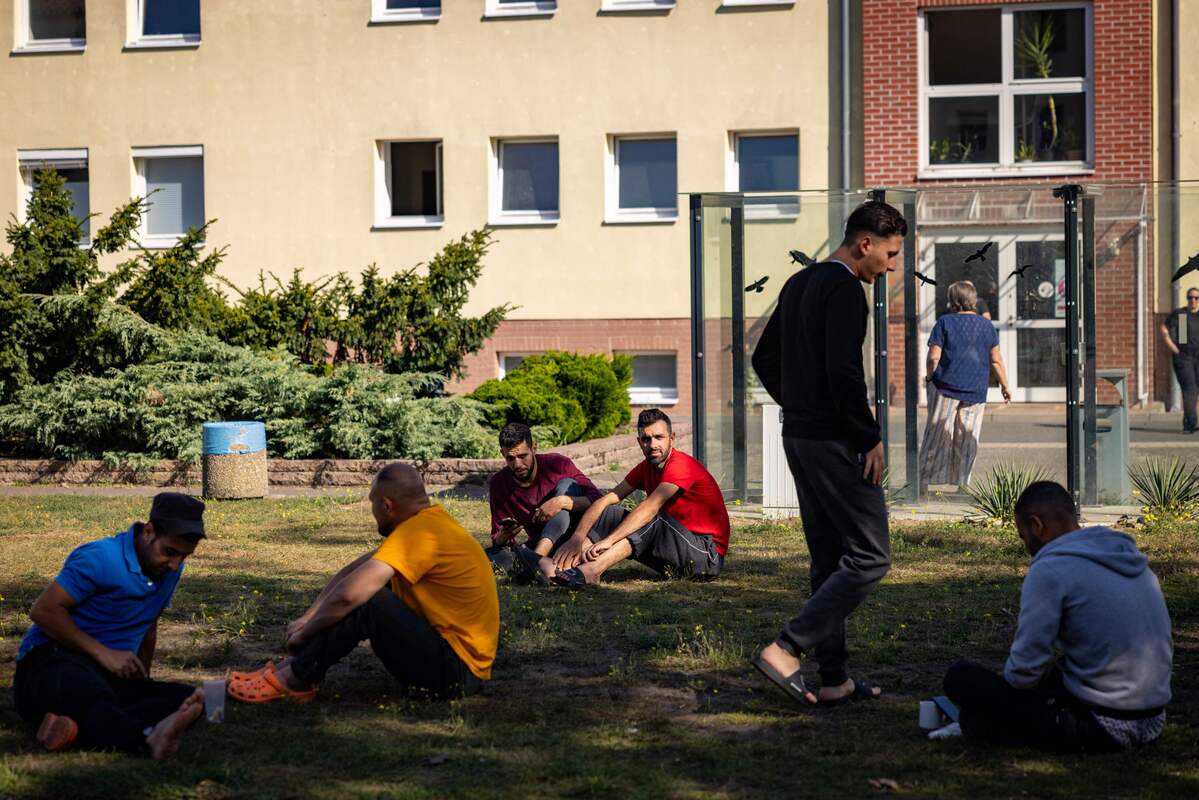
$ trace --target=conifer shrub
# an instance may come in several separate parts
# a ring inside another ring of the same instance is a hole
[[[510,422],[521,422],[555,432],[558,439],[546,444],[559,444],[609,436],[632,416],[627,391],[632,381],[632,362],[630,356],[619,354],[610,357],[598,354],[584,355],[561,352],[551,352],[525,358],[518,367],[499,380],[488,380],[468,396],[488,405],[487,421],[497,429]]]

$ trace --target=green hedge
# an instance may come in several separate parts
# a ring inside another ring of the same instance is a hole
[[[628,389],[632,381],[632,359],[626,355],[583,355],[561,352],[550,352],[542,355],[530,356],[501,380],[488,380],[467,397],[490,405],[487,420],[497,429],[510,422],[521,422],[550,432],[551,445],[609,436],[631,417]]]

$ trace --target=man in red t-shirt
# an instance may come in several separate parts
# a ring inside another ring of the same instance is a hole
[[[507,466],[489,480],[492,546],[486,551],[493,564],[500,568],[513,571],[513,576],[534,578],[538,575],[535,566],[539,557],[548,555],[574,531],[584,512],[602,493],[566,456],[553,453],[537,454],[529,427],[521,423],[509,423],[500,431],[499,444]],[[521,531],[527,534],[527,550],[515,544]]]
[[[724,562],[730,536],[730,523],[721,490],[709,472],[694,457],[673,448],[674,437],[669,419],[660,409],[648,409],[640,413],[637,426],[638,443],[646,457],[612,491],[592,503],[576,527],[574,535],[559,547],[552,558],[542,558],[538,565],[544,575],[559,585],[578,587],[598,583],[603,573],[614,564],[630,557],[668,576],[707,578],[718,576]],[[646,499],[630,512],[619,504],[636,489],[646,492]]]

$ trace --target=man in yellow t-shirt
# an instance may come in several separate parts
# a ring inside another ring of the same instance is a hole
[[[327,670],[367,638],[384,667],[403,685],[447,698],[475,693],[491,673],[499,636],[499,604],[493,573],[482,547],[441,506],[431,504],[420,476],[411,466],[393,462],[378,472],[369,495],[379,534],[386,539],[377,549],[360,556],[336,574],[306,612],[287,626],[287,648],[293,655],[276,666],[269,663],[256,672],[231,674],[229,695],[244,702],[262,703],[286,697],[303,702],[312,699]]]

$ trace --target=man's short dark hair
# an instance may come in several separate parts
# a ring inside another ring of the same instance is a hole
[[[861,205],[851,213],[846,223],[843,244],[853,244],[864,235],[870,235],[882,238],[889,238],[895,235],[906,236],[908,231],[907,222],[899,211],[888,203],[880,201],[869,201]]]
[[[153,498],[149,518],[155,535],[173,535],[196,542],[205,537],[203,518],[205,504],[199,499],[189,495],[177,492],[160,492]]]
[[[1015,505],[1015,513],[1020,516],[1035,515],[1044,519],[1074,520],[1076,516],[1074,501],[1068,491],[1058,483],[1053,481],[1038,481],[1031,484],[1022,492]]]
[[[668,416],[658,408],[649,408],[641,411],[638,416],[637,425],[639,431],[659,421],[665,422],[668,432],[672,432],[672,427],[671,422]]]
[[[533,445],[533,440],[531,430],[528,425],[517,422],[513,422],[504,426],[499,435],[499,444],[500,448],[506,450],[514,447],[523,442],[528,444],[531,449]]]

